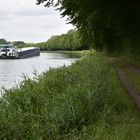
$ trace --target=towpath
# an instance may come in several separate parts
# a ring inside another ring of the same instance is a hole
[[[128,63],[125,61],[118,59],[113,59],[112,62],[113,60],[113,65],[117,70],[117,71],[119,78],[121,81],[126,90],[127,90],[128,94],[131,98],[137,107],[140,112],[140,91],[135,88],[134,84],[130,80],[126,72],[126,70],[130,71],[130,72],[135,74],[140,75],[140,68]],[[140,86],[140,82],[139,85],[137,86]]]

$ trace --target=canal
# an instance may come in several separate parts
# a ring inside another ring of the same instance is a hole
[[[29,58],[25,59],[0,59],[0,91],[3,87],[7,89],[8,89],[13,87],[17,85],[22,81],[24,76],[29,76],[27,77],[33,78],[34,77],[34,73],[40,74],[41,73],[44,71],[48,70],[51,68],[61,67],[61,66],[65,65],[67,66],[71,64],[77,60],[73,58],[68,58],[64,55],[57,53],[41,53],[40,56],[36,57]]]

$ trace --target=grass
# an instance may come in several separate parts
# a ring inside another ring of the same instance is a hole
[[[133,56],[129,55],[131,56],[127,55],[129,56],[123,56],[122,58],[127,61],[127,62],[136,66],[140,67],[140,59],[139,55],[131,55]]]
[[[63,67],[56,69],[50,69],[49,71],[37,76],[35,80],[33,80],[26,78],[20,86],[16,88],[9,90],[4,94],[0,100],[0,139],[9,139],[50,140],[78,140],[76,139],[85,140],[113,140],[125,140],[123,139],[132,140],[140,140],[140,134],[139,132],[140,128],[140,115],[122,87],[114,69],[112,67],[107,58],[102,55],[93,53],[94,52],[88,52],[87,54],[74,64],[68,67]]]
[[[129,80],[131,83],[140,94],[140,75],[133,72],[129,70],[127,70],[125,71],[129,79]]]
[[[91,52],[89,50],[85,50],[83,51],[63,51],[59,52],[69,57],[73,58],[78,57],[79,58]],[[94,52],[93,51],[93,53],[94,53]]]

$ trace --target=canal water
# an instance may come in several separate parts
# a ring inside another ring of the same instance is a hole
[[[8,59],[6,60],[0,59],[0,90],[4,89],[3,88],[3,87],[7,89],[11,88],[17,85],[23,80],[23,76],[27,76],[31,78],[35,77],[34,76],[33,72],[34,73],[40,74],[41,73],[44,71],[51,69],[49,68],[54,68],[63,66],[63,65],[67,66],[71,64],[77,60],[73,58],[68,58],[64,55],[57,53],[41,53],[40,56],[36,57],[29,58],[23,59],[16,59],[12,60]]]

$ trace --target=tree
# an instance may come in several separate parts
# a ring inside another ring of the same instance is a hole
[[[8,42],[4,39],[0,39],[0,44],[7,44]]]
[[[21,47],[25,45],[26,43],[22,41],[15,41],[12,43],[16,46]]]
[[[104,50],[108,52],[115,52],[119,53],[122,52],[136,55],[134,54],[139,54],[140,52],[140,46],[139,48],[140,42],[140,11],[139,9],[140,1],[136,0],[130,1],[132,0],[116,0],[118,1],[108,0],[105,1],[103,0],[56,0],[58,1],[51,0],[38,0],[38,4],[45,3],[45,6],[58,6],[57,10],[60,10],[62,16],[68,16],[68,19],[70,23],[74,24],[77,28],[81,30],[83,37],[91,48],[94,48],[101,51]]]

